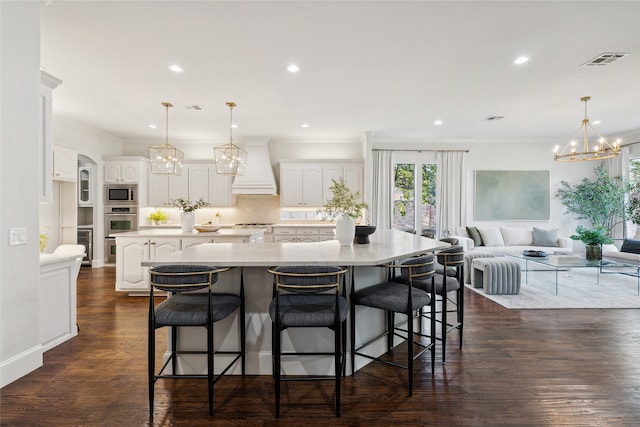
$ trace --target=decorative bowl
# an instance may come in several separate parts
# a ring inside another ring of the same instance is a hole
[[[221,227],[218,225],[196,225],[194,228],[199,232],[214,232],[218,231]]]
[[[359,244],[366,244],[370,243],[369,236],[375,232],[377,226],[365,225],[356,225],[355,232],[354,243]]]

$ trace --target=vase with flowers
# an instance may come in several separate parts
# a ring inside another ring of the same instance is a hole
[[[202,198],[195,201],[192,201],[188,199],[179,198],[172,201],[173,205],[178,208],[181,213],[181,227],[183,233],[192,233],[194,229],[195,223],[195,210],[211,205]]]
[[[363,210],[368,208],[367,204],[361,201],[361,197],[359,192],[354,192],[349,189],[344,179],[340,178],[339,180],[332,179],[332,185],[329,189],[332,193],[333,197],[326,202],[320,212],[324,214],[328,217],[337,219],[336,228],[336,237],[342,246],[349,246],[353,242],[356,231],[355,221],[359,218],[363,218]]]

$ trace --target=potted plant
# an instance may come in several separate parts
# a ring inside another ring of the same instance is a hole
[[[181,213],[181,228],[184,233],[192,233],[195,225],[195,210],[211,205],[207,202],[206,203],[202,197],[196,201],[192,201],[188,199],[179,198],[172,201],[172,204],[178,208]]]
[[[594,169],[596,180],[584,178],[581,183],[574,185],[562,180],[557,195],[568,213],[573,213],[577,215],[576,219],[588,219],[594,227],[600,227],[605,229],[607,234],[611,233],[615,226],[620,222],[627,207],[625,196],[630,188],[630,184],[623,180],[609,176],[604,166],[600,165]]]
[[[329,188],[332,193],[333,197],[326,202],[320,211],[331,218],[337,218],[336,229],[336,236],[342,246],[348,246],[353,242],[356,231],[355,222],[358,218],[362,218],[363,210],[368,208],[367,204],[361,201],[361,196],[359,192],[354,192],[349,189],[342,177],[337,181],[332,178],[332,186]],[[365,237],[373,232],[372,229]]]
[[[609,237],[607,229],[601,226],[597,226],[593,229],[587,229],[582,226],[578,226],[576,229],[576,233],[570,236],[571,239],[582,241],[586,246],[586,258],[589,260],[600,260],[602,252],[601,247],[602,244],[610,244],[614,241]]]
[[[152,225],[156,225],[161,223],[167,220],[167,216],[165,212],[161,210],[157,210],[155,211],[150,213],[148,218],[151,221]]]

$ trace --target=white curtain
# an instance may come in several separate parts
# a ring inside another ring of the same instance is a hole
[[[446,230],[450,234],[454,234],[457,227],[466,226],[467,206],[465,154],[462,150],[454,152],[436,152],[437,169],[436,192],[436,223],[437,237],[442,238]]]
[[[392,174],[393,170],[392,159],[392,151],[373,150],[373,175],[371,216],[371,224],[376,225],[377,229],[393,229],[392,216],[392,203],[393,185]]]

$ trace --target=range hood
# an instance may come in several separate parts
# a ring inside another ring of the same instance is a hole
[[[237,175],[234,179],[232,186],[232,194],[277,195],[277,189],[275,179],[272,168],[268,148],[268,140],[251,140],[245,142],[243,147],[247,152],[247,159],[244,175]]]

